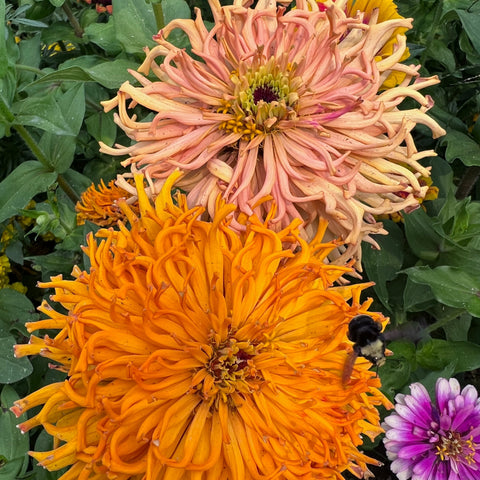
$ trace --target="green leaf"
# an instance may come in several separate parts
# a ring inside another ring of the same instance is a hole
[[[403,307],[406,312],[417,312],[425,310],[435,302],[435,298],[429,285],[418,284],[414,282],[408,277],[403,292]]]
[[[21,433],[16,425],[21,421],[27,420],[27,415],[23,413],[17,421],[14,414],[8,410],[19,397],[15,391],[11,386],[5,385],[2,390],[0,398],[1,403],[0,414],[0,460],[3,460],[0,470],[0,480],[15,480],[22,478],[28,466],[29,461],[27,453],[29,449],[29,436]]]
[[[72,169],[68,169],[62,176],[67,183],[70,188],[75,192],[79,198],[83,192],[92,184],[92,180],[88,177]]]
[[[166,24],[176,19],[187,19],[191,18],[191,12],[187,2],[184,0],[163,0],[161,1],[165,24]]]
[[[120,53],[122,49],[117,40],[115,34],[115,23],[114,16],[110,15],[107,23],[92,23],[85,27],[84,38],[97,45],[103,49],[109,56],[114,56]]]
[[[0,370],[0,383],[7,384],[16,382],[30,375],[33,370],[31,363],[26,357],[15,359],[14,352],[14,346],[17,342],[13,336],[8,336],[0,338],[0,359],[2,367]]]
[[[113,0],[113,14],[115,22],[115,31],[117,40],[123,47],[127,53],[134,53],[143,54],[143,48],[146,46],[152,47],[156,45],[152,38],[153,35],[157,33],[157,28],[154,14],[152,6],[143,1],[133,0]]]
[[[86,57],[80,57],[82,65],[75,65],[73,61],[68,61],[68,66],[64,67],[60,66],[59,70],[47,74],[28,85],[29,87],[44,84],[51,84],[55,82],[71,81],[78,82],[96,82],[109,89],[117,89],[126,81],[131,79],[131,75],[128,73],[128,69],[136,69],[139,65],[132,61],[124,59],[118,59],[111,61],[98,63],[92,66],[85,63]]]
[[[92,81],[91,77],[83,68],[75,66],[71,66],[73,67],[64,68],[44,75],[28,85],[29,87],[42,84],[51,84],[55,82],[70,81],[85,82]]]
[[[447,266],[440,266],[435,268],[423,267],[414,267],[404,270],[412,281],[423,284],[429,284],[437,300],[442,303],[452,307],[464,309],[473,316],[480,317],[480,278],[472,275],[466,271],[459,268]]]
[[[12,111],[16,116],[15,121],[18,124],[32,126],[57,135],[67,135],[74,136],[75,134],[70,128],[63,115],[61,109],[53,95],[49,94],[41,97],[32,96],[13,104]]]
[[[384,226],[390,233],[384,236],[379,235],[374,238],[380,246],[380,250],[373,249],[370,244],[364,243],[362,247],[362,255],[364,267],[370,280],[375,282],[374,289],[383,305],[389,309],[389,298],[387,282],[394,279],[401,268],[403,264],[403,251],[404,237],[399,227],[393,221],[385,221]]]
[[[187,2],[183,0],[161,0],[163,16],[164,16],[164,24],[166,25],[173,20],[178,19],[187,19],[191,18],[191,11]],[[180,48],[186,48],[189,44],[188,36],[181,29],[175,29],[168,35],[168,41]]]
[[[125,81],[133,79],[129,73],[128,69],[136,70],[138,67],[138,63],[125,59],[117,59],[113,61],[100,63],[90,68],[86,69],[91,76],[92,79],[107,88],[114,89],[118,89]]]
[[[451,321],[442,326],[443,330],[445,331],[446,339],[449,341],[468,341],[468,333],[470,329],[472,321],[472,316],[464,312],[460,317],[455,318]]]
[[[49,0],[52,5],[56,7],[61,7],[65,2],[65,0]]]
[[[76,146],[75,142],[70,136],[61,136],[47,132],[42,137],[39,144],[41,149],[45,154],[52,168],[58,173],[63,173],[69,168],[74,158]],[[72,132],[77,135],[82,125],[85,112],[85,97],[83,84],[77,84],[68,90],[59,98],[57,102],[61,110],[66,123]]]
[[[446,160],[450,162],[456,159],[460,159],[465,165],[469,166],[480,165],[480,145],[468,135],[457,130],[449,130],[446,136],[441,141],[442,145],[447,144],[445,156]]]
[[[455,57],[452,51],[439,39],[433,39],[427,50],[430,56],[441,64],[445,66],[448,72],[455,72],[456,68],[456,64]]]
[[[13,172],[0,183],[0,222],[5,220],[16,214],[20,209],[24,208],[27,204],[36,194],[46,191],[48,187],[54,183],[57,177],[57,173],[48,171],[43,165],[36,161],[26,161],[18,166]]]
[[[24,295],[12,289],[5,288],[0,290],[0,336],[3,337],[8,336],[12,329],[22,327],[26,321],[35,321],[38,317],[35,308],[29,299]]]
[[[421,259],[430,262],[438,258],[440,251],[440,246],[443,239],[435,230],[432,220],[421,207],[414,211],[404,215],[405,234],[410,248],[415,255]]]
[[[412,369],[415,368],[415,344],[406,342],[392,342],[387,346],[393,353],[393,357],[388,357],[384,366],[379,369],[379,375],[382,381],[382,390],[391,400],[401,388],[408,384]]]
[[[80,253],[60,249],[46,255],[42,255],[26,257],[26,260],[33,261],[35,269],[42,272],[42,281],[48,281],[51,275],[63,274],[67,276],[71,274],[73,266],[80,263],[81,259]]]
[[[480,11],[475,12],[458,9],[456,9],[456,13],[457,13],[468,36],[477,52],[480,52],[480,32],[479,28],[480,20]]]
[[[114,121],[113,113],[112,111],[107,113],[101,112],[97,112],[87,118],[85,122],[87,127],[87,130],[97,141],[101,141],[111,147],[115,141],[117,131],[117,127]]]
[[[18,45],[20,54],[20,58],[18,62],[19,71],[18,72],[19,79],[22,84],[29,83],[36,77],[36,71],[29,71],[29,68],[33,70],[39,67],[41,57],[40,52],[40,41],[41,39],[39,33],[31,38],[22,40]],[[26,70],[22,68],[27,67]]]
[[[418,363],[425,368],[433,370],[438,370],[445,367],[450,364],[454,364],[454,369],[453,374],[470,371],[480,368],[480,345],[469,342],[461,341],[448,341],[440,339],[432,339],[426,343],[417,351],[416,358]]]
[[[6,41],[7,35],[6,34],[5,10],[5,0],[0,0],[0,17],[1,21],[0,26],[0,79],[4,78],[7,72],[8,64],[7,49],[6,45]]]

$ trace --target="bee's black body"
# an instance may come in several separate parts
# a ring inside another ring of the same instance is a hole
[[[386,344],[384,335],[381,333],[382,325],[374,320],[373,318],[367,315],[357,315],[350,321],[347,335],[348,339],[354,343],[352,354],[346,364],[343,375],[344,383],[347,383],[351,375],[356,358],[360,356],[365,358],[373,364],[378,367],[382,366],[385,362],[385,352]]]

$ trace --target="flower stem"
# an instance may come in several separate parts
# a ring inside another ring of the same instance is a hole
[[[157,28],[159,32],[165,25],[164,24],[164,18],[161,0],[158,2],[152,3],[152,5],[155,17]]]
[[[62,8],[68,19],[71,25],[74,30],[75,36],[82,38],[83,36],[84,31],[83,29],[74,15],[70,6],[68,2],[68,0],[67,0],[63,3]]]
[[[32,72],[39,76],[44,76],[45,74],[42,70],[35,67],[33,67],[26,65],[20,64],[16,64],[15,67],[18,70],[23,71]]]
[[[469,166],[464,173],[458,185],[456,190],[455,197],[459,200],[466,198],[470,193],[475,184],[478,180],[480,176],[480,166]]]
[[[49,162],[47,157],[37,144],[35,140],[24,126],[19,124],[13,124],[12,126],[17,132],[32,152],[37,159],[43,166],[49,170],[52,170],[52,167]]]
[[[23,125],[15,124],[14,123],[13,127],[24,141],[40,163],[49,170],[52,170],[52,166],[50,165],[48,159],[28,131]],[[71,187],[63,176],[60,173],[57,177],[57,182],[60,187],[73,202],[76,203],[79,201],[79,197]]]
[[[80,199],[79,197],[64,177],[64,176],[60,174],[57,176],[57,180],[58,184],[69,198],[71,199],[74,204],[76,204]]]

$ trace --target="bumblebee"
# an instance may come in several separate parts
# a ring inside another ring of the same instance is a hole
[[[364,314],[355,316],[350,322],[347,335],[348,339],[354,343],[352,352],[347,359],[344,369],[342,379],[344,384],[348,384],[356,359],[360,356],[365,358],[378,368],[384,365],[386,358],[385,352],[386,348],[386,341],[384,335],[381,333],[382,325],[369,316]]]

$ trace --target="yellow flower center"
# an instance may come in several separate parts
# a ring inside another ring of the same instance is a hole
[[[473,463],[477,445],[473,441],[472,435],[468,440],[464,440],[458,432],[449,431],[446,435],[441,437],[436,447],[437,451],[436,453],[442,461],[448,460],[461,461],[466,461],[469,465]]]
[[[259,353],[256,345],[249,341],[240,341],[231,336],[218,344],[212,345],[211,355],[208,361],[202,370],[206,374],[202,384],[197,386],[197,389],[201,391],[203,396],[208,398],[215,397],[226,402],[229,402],[229,396],[235,393],[251,393],[254,388],[251,382],[258,379],[258,372],[254,365],[253,358]]]
[[[230,77],[235,87],[233,100],[224,101],[224,105],[217,112],[232,115],[232,119],[221,123],[219,128],[234,133],[242,133],[242,140],[252,140],[256,135],[268,133],[275,130],[279,122],[285,119],[293,119],[296,115],[296,108],[299,96],[297,91],[301,83],[301,78],[293,75],[295,68],[286,61],[279,61],[272,57],[268,62],[261,64],[261,52],[259,52],[252,64],[248,67],[242,63],[237,71],[232,72]]]

